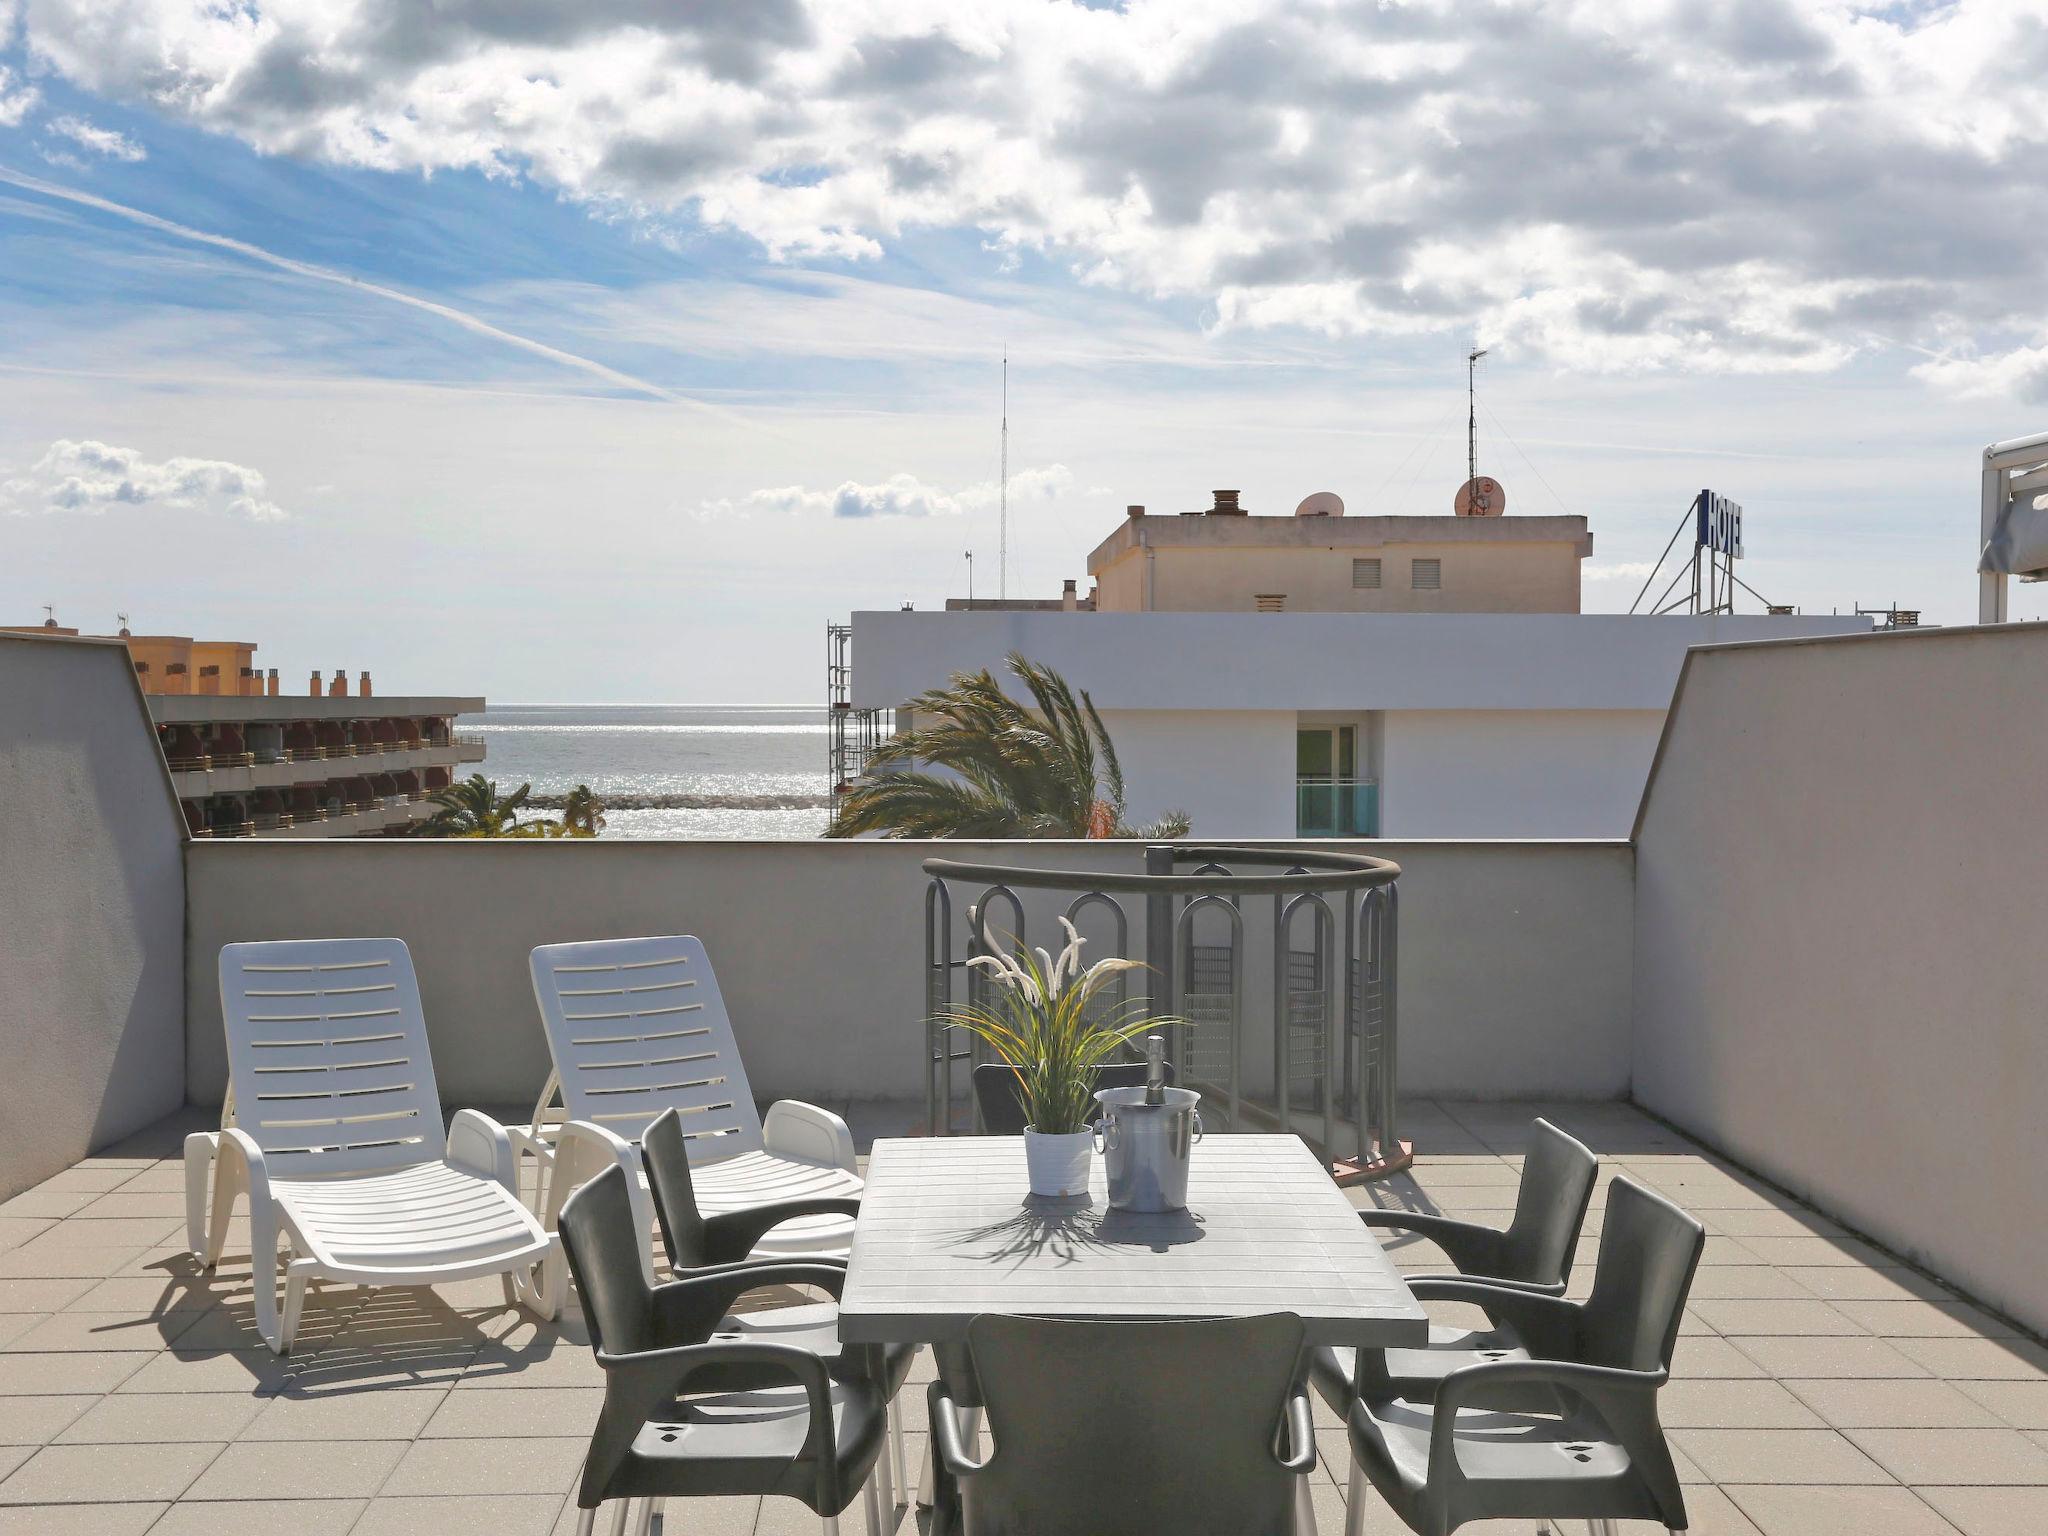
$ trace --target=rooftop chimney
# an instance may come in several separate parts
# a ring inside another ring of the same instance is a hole
[[[1215,503],[1211,510],[1211,515],[1245,515],[1238,503],[1239,492],[1235,489],[1218,489],[1213,492]]]
[[[1146,515],[1145,507],[1141,504],[1127,505],[1127,517],[1133,519],[1141,518]]]
[[[320,671],[315,668],[311,673],[309,692],[312,697],[321,697],[325,692]]]
[[[372,696],[372,685],[370,673],[365,669],[360,675],[358,692],[361,697],[368,698]]]
[[[1061,603],[1061,610],[1070,613],[1078,610],[1077,580],[1071,578],[1064,581]]]
[[[279,673],[277,668],[269,668],[267,682],[267,692],[270,697],[279,697],[280,688]]]
[[[344,669],[336,669],[328,690],[328,697],[346,697],[348,690],[346,673]]]

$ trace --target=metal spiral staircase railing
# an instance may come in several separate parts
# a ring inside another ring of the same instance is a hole
[[[1267,1129],[1298,1134],[1320,1150],[1340,1183],[1382,1176],[1408,1166],[1413,1148],[1399,1138],[1396,1120],[1397,1042],[1398,865],[1382,857],[1298,848],[1162,844],[1144,847],[1142,871],[1033,868],[935,858],[925,861],[925,1099],[932,1135],[980,1129],[971,1093],[971,1068],[989,1058],[985,1045],[943,1018],[959,1001],[983,1001],[990,980],[966,963],[992,941],[1018,949],[1029,945],[1026,895],[1040,892],[1041,927],[1057,912],[1091,932],[1092,961],[1108,953],[1145,962],[1104,989],[1098,1005],[1110,1011],[1141,995],[1147,1011],[1183,1021],[1168,1032],[1168,1052],[1180,1081],[1200,1090],[1220,1129]],[[1252,1039],[1270,1039],[1270,1092],[1255,1092],[1246,1057]],[[1266,982],[1254,1007],[1251,993],[1255,958]],[[1142,934],[1143,955],[1132,954],[1132,932]]]

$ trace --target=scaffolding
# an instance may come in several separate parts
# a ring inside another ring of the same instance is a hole
[[[833,796],[843,793],[865,772],[871,755],[890,728],[889,710],[855,708],[852,703],[852,628],[850,624],[827,623],[828,746],[828,785]]]

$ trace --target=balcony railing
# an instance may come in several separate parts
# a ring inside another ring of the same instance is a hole
[[[1341,852],[1174,844],[1145,848],[1142,872],[1034,868],[925,859],[926,1112],[931,1135],[954,1130],[955,1084],[991,1057],[985,1043],[947,1022],[959,1003],[986,1003],[988,979],[967,963],[990,945],[1027,947],[1025,891],[1072,898],[1051,909],[1073,923],[1109,924],[1108,952],[1132,960],[1134,930],[1142,932],[1144,1008],[1177,1021],[1165,1029],[1167,1053],[1182,1084],[1205,1092],[1205,1106],[1233,1131],[1256,1125],[1319,1137],[1341,1178],[1374,1177],[1408,1165],[1395,1121],[1397,863]],[[1245,1080],[1245,1041],[1270,1033],[1273,1091],[1270,1105],[1255,1103]],[[1102,995],[1113,1013],[1131,1004],[1129,977],[1118,977]],[[1249,985],[1256,964],[1271,994],[1261,1000]],[[1341,1122],[1353,1146],[1339,1147]],[[1263,898],[1271,914],[1252,909]]]
[[[1378,835],[1377,782],[1369,779],[1298,778],[1296,835],[1303,837],[1365,837]]]

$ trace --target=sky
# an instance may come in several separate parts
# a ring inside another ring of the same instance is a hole
[[[1353,513],[1446,513],[1465,470],[1465,351],[1479,345],[1479,458],[1517,512],[1587,516],[1586,609],[1626,611],[1695,492],[1708,486],[1745,506],[1744,579],[1771,600],[1822,613],[1896,602],[1941,623],[1974,620],[1981,447],[2048,427],[2048,245],[2034,228],[2048,181],[2048,2],[1851,5],[1770,0],[1403,3],[1182,0],[1121,6],[949,0],[442,0],[0,0],[0,623],[37,621],[251,640],[294,688],[313,666],[372,671],[380,691],[483,693],[501,701],[820,701],[825,625],[854,611],[975,595],[1054,596],[1131,504],[1192,511],[1229,486],[1257,513],[1334,489]],[[1009,474],[1007,567],[998,524],[1006,356]],[[2013,617],[2048,615],[2048,587],[2014,586]]]

